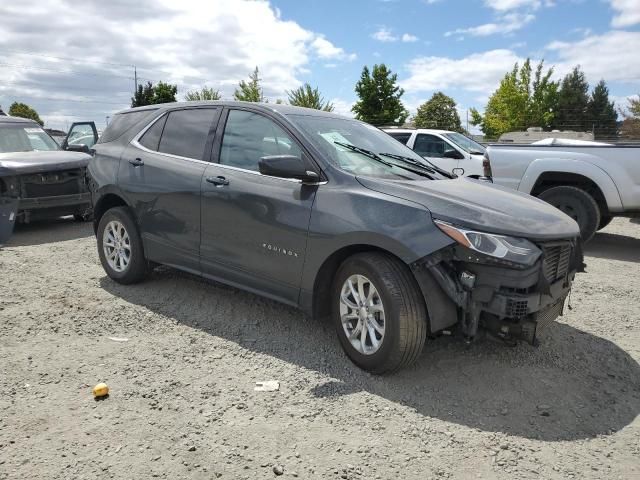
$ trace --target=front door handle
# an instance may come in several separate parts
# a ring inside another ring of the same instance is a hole
[[[144,165],[144,163],[140,158],[136,158],[134,159],[129,159],[128,162],[135,167]]]
[[[217,176],[215,177],[206,177],[207,182],[217,186],[224,186],[229,185],[229,180],[228,180],[223,176]]]

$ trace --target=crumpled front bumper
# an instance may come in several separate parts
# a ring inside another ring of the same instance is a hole
[[[479,258],[477,254],[469,255],[469,250],[459,246],[448,247],[412,265],[412,269],[423,292],[429,312],[431,332],[458,327],[464,336],[470,339],[475,337],[478,328],[483,327],[503,338],[520,338],[534,344],[542,331],[562,313],[565,301],[570,291],[576,272],[583,271],[582,254],[579,240],[573,239],[541,244],[542,256],[533,266],[502,265],[488,258]]]

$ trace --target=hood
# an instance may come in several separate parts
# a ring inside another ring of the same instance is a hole
[[[75,168],[86,167],[92,156],[84,153],[59,150],[60,151],[42,151],[20,152],[0,153],[0,172],[8,170],[13,172],[18,175],[62,170]]]
[[[391,180],[366,177],[357,177],[358,181],[365,187],[378,192],[391,195],[420,204],[430,211],[432,216],[459,226],[486,232],[539,240],[545,240],[571,238],[579,235],[579,227],[575,221],[554,207],[534,197],[500,186],[464,177],[450,180],[435,180],[417,181]]]

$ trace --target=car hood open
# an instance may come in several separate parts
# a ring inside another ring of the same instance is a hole
[[[571,238],[579,235],[579,227],[575,221],[554,207],[538,199],[516,191],[489,183],[463,177],[450,180],[436,180],[415,181],[393,180],[365,177],[357,177],[358,181],[365,187],[375,191],[405,199],[422,205],[430,211],[433,217],[461,226],[487,232],[539,240],[545,240]]]
[[[87,154],[79,152],[61,151],[40,151],[20,152],[0,153],[0,172],[3,168],[14,172],[18,175],[36,173],[56,171],[83,167],[87,166],[91,156]]]

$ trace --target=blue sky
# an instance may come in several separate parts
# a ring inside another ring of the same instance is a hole
[[[81,9],[76,8],[74,0],[0,2],[0,104],[6,109],[14,100],[34,105],[48,126],[65,128],[71,121],[93,119],[103,128],[107,117],[129,105],[134,86],[132,65],[136,65],[139,81],[168,81],[178,85],[178,100],[186,92],[206,85],[220,90],[224,98],[231,98],[237,83],[259,65],[266,96],[271,100],[286,98],[286,92],[306,82],[318,87],[327,99],[333,101],[339,113],[348,114],[355,99],[354,87],[364,64],[385,63],[398,74],[398,80],[406,91],[403,101],[412,112],[435,91],[442,90],[458,102],[463,122],[468,107],[483,109],[489,96],[512,65],[529,57],[554,65],[558,79],[579,63],[592,86],[604,77],[617,104],[623,108],[629,96],[640,93],[640,0],[180,0],[109,0],[85,0]]]
[[[311,65],[311,71],[302,79],[319,85],[328,97],[342,99],[349,103],[355,100],[353,85],[365,64],[385,63],[397,73],[401,83],[412,77],[411,70],[406,67],[415,59],[437,57],[438,61],[424,62],[424,67],[445,68],[455,77],[455,65],[445,65],[444,59],[456,61],[498,50],[506,50],[521,58],[544,59],[549,66],[557,64],[558,76],[566,73],[567,68],[585,61],[581,56],[562,56],[562,48],[547,48],[558,42],[576,45],[610,34],[614,31],[639,32],[640,19],[622,28],[612,28],[612,22],[621,12],[613,9],[611,2],[595,0],[559,0],[552,2],[457,0],[426,1],[422,0],[357,0],[346,2],[276,0],[272,3],[280,10],[283,19],[291,19],[315,31],[321,31],[336,44],[358,56],[354,61],[337,64],[316,59]],[[457,100],[463,111],[469,107],[483,108],[489,91],[482,87],[472,88],[465,82],[453,80],[432,85],[425,81],[424,88],[412,82],[406,86],[405,101],[411,109],[429,97],[439,87]],[[634,76],[620,80],[619,71],[608,75],[606,69],[601,68],[597,59],[585,65],[590,83],[595,84],[603,73],[613,95],[623,105],[626,97],[640,92],[638,61],[631,58],[640,46],[640,37],[634,36],[635,44],[620,45],[620,50],[628,50],[620,56],[635,63]],[[629,17],[629,8],[640,16],[640,2],[626,2],[631,6],[622,14]],[[459,75],[478,75],[482,72],[463,68]],[[510,55],[504,55],[500,57],[502,67]],[[497,77],[493,74],[493,85],[497,86]],[[478,31],[479,26],[492,26]],[[618,69],[626,68],[621,64]]]

